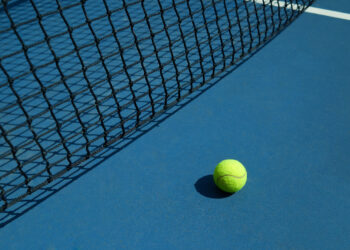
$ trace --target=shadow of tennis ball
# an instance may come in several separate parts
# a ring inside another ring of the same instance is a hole
[[[215,184],[213,179],[213,175],[206,175],[208,176],[204,176],[197,180],[195,184],[194,185],[197,192],[206,197],[211,198],[217,199],[224,198],[231,196],[232,194],[221,191]]]

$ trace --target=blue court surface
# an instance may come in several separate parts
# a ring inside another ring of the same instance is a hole
[[[211,82],[187,97],[173,108],[76,167],[51,185],[44,187],[22,201],[20,207],[1,213],[0,249],[193,249],[350,249],[350,76],[349,72],[350,44],[350,2],[346,0],[318,0],[294,22],[259,51],[222,77]],[[248,173],[248,182],[242,190],[232,195],[227,195],[218,190],[213,182],[212,174],[217,163],[228,158],[236,159],[243,163]],[[336,11],[325,14],[316,14],[320,9]]]

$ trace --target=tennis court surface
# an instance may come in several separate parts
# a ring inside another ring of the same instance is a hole
[[[306,249],[348,249],[350,227],[350,155],[350,80],[348,72],[348,59],[350,55],[350,4],[346,1],[308,0],[272,1],[268,0],[156,1],[97,1],[1,0],[0,8],[0,249]],[[212,175],[217,163],[226,158],[238,159],[246,166],[249,180],[242,190],[232,195],[224,194],[215,187]]]

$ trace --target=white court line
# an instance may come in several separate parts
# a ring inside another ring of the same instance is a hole
[[[309,6],[305,11],[305,12],[315,14],[341,19],[350,21],[350,14],[342,12],[328,10],[314,7]],[[279,7],[277,6],[283,7],[285,6],[285,2],[280,1],[278,6],[278,2],[275,0],[272,1],[268,0],[255,0],[256,3],[261,4],[269,5],[272,4],[272,6]],[[296,10],[300,9],[302,5],[294,4],[287,3],[287,8],[291,8],[295,10]],[[249,2],[252,0],[246,0],[245,1]]]
[[[350,21],[350,14],[336,11],[334,11],[323,9],[312,7],[308,7],[310,8],[306,9],[306,12],[315,14],[322,15],[335,18],[346,20]]]

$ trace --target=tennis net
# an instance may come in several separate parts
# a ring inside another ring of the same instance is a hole
[[[275,36],[312,4],[313,0],[289,0],[285,1],[267,0],[136,0],[125,1],[95,0],[40,0],[0,0],[0,193],[0,211],[4,211],[17,202],[53,181],[112,143],[120,140],[141,125],[145,124],[242,60]]]

